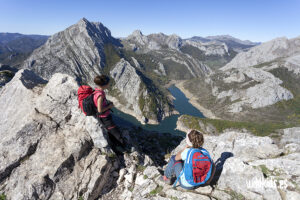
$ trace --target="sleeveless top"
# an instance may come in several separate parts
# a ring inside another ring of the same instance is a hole
[[[102,104],[102,108],[104,108],[108,106],[107,99],[106,101],[106,96],[104,91],[100,89],[95,89],[94,93],[94,97],[93,98],[95,106],[97,107],[97,101],[100,96],[102,96],[103,99]],[[103,118],[108,117],[110,114],[110,110],[108,110],[106,111],[100,115],[98,115],[98,117]]]

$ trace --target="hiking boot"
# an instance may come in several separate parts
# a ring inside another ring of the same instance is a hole
[[[172,183],[171,184],[171,179],[170,179],[165,176],[161,176],[160,179],[160,181],[164,182],[166,184],[171,185]]]

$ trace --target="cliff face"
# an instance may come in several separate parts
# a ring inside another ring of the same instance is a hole
[[[140,120],[141,118],[143,122],[147,122],[149,120],[160,121],[167,116],[171,115],[172,109],[173,111],[172,105],[168,102],[170,101],[161,94],[158,88],[154,87],[154,84],[148,79],[139,71],[137,69],[130,65],[130,63],[123,59],[114,66],[114,67],[110,72],[110,74],[114,80],[115,84],[113,90],[117,90],[117,96],[126,108],[132,109]]]

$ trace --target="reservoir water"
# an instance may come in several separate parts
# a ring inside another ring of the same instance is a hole
[[[190,105],[189,100],[176,86],[172,85],[172,86],[168,88],[168,89],[174,98],[173,102],[175,109],[180,113],[176,115],[173,115],[164,119],[160,124],[156,125],[150,125],[148,124],[144,125],[139,122],[136,118],[128,114],[122,112],[114,108],[113,113],[114,119],[117,124],[121,124],[123,126],[137,126],[149,131],[166,132],[178,135],[182,135],[186,133],[181,132],[183,131],[176,130],[176,124],[179,117],[184,114],[200,117],[204,118],[204,115],[196,108],[191,104]]]

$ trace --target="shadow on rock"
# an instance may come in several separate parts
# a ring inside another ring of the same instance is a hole
[[[109,141],[111,147],[116,153],[116,158],[114,158],[118,163],[118,169],[116,169],[118,176],[113,176],[109,182],[110,187],[103,190],[100,197],[105,199],[106,198],[114,198],[111,196],[106,196],[111,194],[112,190],[115,194],[123,191],[117,191],[121,188],[117,186],[122,182],[122,175],[124,178],[124,172],[126,175],[128,180],[135,180],[137,173],[140,173],[148,167],[146,166],[153,166],[157,167],[159,171],[166,164],[165,157],[169,155],[171,151],[179,145],[183,138],[182,136],[178,136],[168,133],[160,133],[151,131],[147,131],[139,127],[134,127],[128,128],[120,127],[122,134],[126,141],[126,151],[122,153],[123,152],[116,152],[116,143],[112,140]],[[124,185],[126,188],[126,182],[128,181],[124,181]],[[128,176],[132,176],[132,178],[128,178]]]
[[[229,158],[234,156],[234,154],[230,152],[224,152],[220,155],[222,156],[216,160],[218,161],[215,162],[216,169],[214,177],[211,183],[210,184],[211,186],[215,186],[217,183],[222,173],[224,164],[225,164],[225,161]]]

